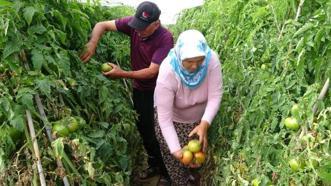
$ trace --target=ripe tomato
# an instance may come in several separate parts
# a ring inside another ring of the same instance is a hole
[[[192,152],[188,150],[184,150],[183,153],[183,155],[182,160],[181,160],[184,165],[186,165],[190,164],[193,158],[193,156]]]
[[[202,152],[196,152],[195,154],[194,152],[194,157],[196,161],[197,164],[201,164],[205,162],[206,157],[204,153]]]

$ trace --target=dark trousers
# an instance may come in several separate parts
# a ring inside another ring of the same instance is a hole
[[[160,170],[160,174],[167,176],[168,175],[161,155],[160,148],[159,144],[156,138],[154,127],[154,102],[153,100],[154,90],[146,91],[141,91],[133,88],[133,96],[134,108],[138,115],[138,119],[136,123],[138,130],[143,141],[144,148],[147,152],[148,156],[148,162],[149,166],[154,167],[158,167]]]

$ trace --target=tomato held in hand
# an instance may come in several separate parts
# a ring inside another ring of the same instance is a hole
[[[193,139],[195,140],[190,140],[188,144],[188,147],[189,151],[193,152],[191,153],[199,152],[201,149],[201,145],[199,141],[200,140]]]
[[[112,70],[112,66],[111,66],[107,63],[103,63],[101,67],[102,72],[108,72]]]
[[[182,160],[181,160],[184,165],[187,165],[191,163],[193,159],[193,153],[188,150],[184,150],[183,153],[183,155]]]

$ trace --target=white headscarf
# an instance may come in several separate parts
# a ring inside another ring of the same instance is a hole
[[[169,51],[168,57],[170,57],[170,63],[172,67],[175,72],[180,78],[183,84],[192,89],[197,88],[203,81],[207,73],[208,66],[211,56],[211,50],[208,45],[205,38],[202,33],[196,30],[189,30],[182,32],[179,36],[174,48]],[[182,64],[182,61],[189,58],[197,57],[199,56],[205,56],[204,61],[195,72],[190,72],[185,69]]]

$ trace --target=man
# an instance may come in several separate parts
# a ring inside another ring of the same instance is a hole
[[[114,20],[101,22],[97,23],[93,29],[90,41],[86,44],[87,50],[81,56],[81,61],[86,62],[94,55],[97,44],[100,38],[105,31],[118,31],[130,36],[130,54],[132,71],[124,71],[118,66],[112,63],[107,63],[114,68],[110,71],[103,74],[111,78],[128,78],[133,79],[133,95],[134,109],[138,114],[137,127],[142,138],[144,146],[147,152],[149,168],[144,171],[144,174],[140,175],[140,179],[145,179],[155,175],[159,171],[161,178],[158,185],[167,184],[168,175],[161,156],[159,145],[155,136],[154,125],[154,109],[153,96],[160,64],[173,46],[173,38],[171,33],[161,25],[159,18],[161,12],[155,3],[144,1],[137,8],[135,15]]]

